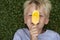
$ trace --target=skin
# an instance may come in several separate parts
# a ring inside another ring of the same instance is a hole
[[[42,6],[38,9],[37,9],[40,13],[40,18],[38,19],[40,19],[38,24],[35,26],[32,22],[32,13],[35,9],[36,11],[36,6],[32,4],[33,5],[28,6],[30,7],[27,12],[25,16],[24,15],[24,19],[25,25],[26,23],[29,29],[30,35],[30,40],[38,40],[38,38],[37,38],[39,34],[41,34],[43,30],[44,25],[48,24],[49,20],[46,16],[45,13],[46,13],[43,6]]]

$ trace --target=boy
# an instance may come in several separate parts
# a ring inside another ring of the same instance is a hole
[[[24,7],[24,22],[28,27],[28,29],[26,28],[21,29],[17,30],[17,31],[14,36],[13,40],[60,40],[60,38],[59,34],[51,30],[45,30],[43,29],[45,24],[46,25],[47,25],[49,21],[49,15],[51,8],[51,4],[49,0],[29,0],[25,2]],[[32,22],[32,14],[34,10],[38,10],[40,15],[39,21],[37,25],[35,26]]]

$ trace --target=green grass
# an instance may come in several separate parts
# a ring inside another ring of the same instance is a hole
[[[12,40],[13,38],[13,36],[17,29],[22,28],[24,27],[23,16],[23,2],[24,4],[25,0],[0,0],[0,40]],[[51,11],[50,17],[50,21],[48,25],[47,24],[46,29],[50,29],[55,31],[59,33],[60,33],[60,17],[59,19],[60,13],[60,1],[59,3],[60,0],[51,0],[52,6],[53,7]]]

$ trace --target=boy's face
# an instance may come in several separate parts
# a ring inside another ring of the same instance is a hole
[[[42,29],[46,23],[47,25],[49,20],[46,16],[45,11],[45,10],[42,5],[39,10],[38,8],[38,10],[40,14],[40,19],[38,25],[37,23],[37,28],[40,29]],[[30,28],[35,25],[32,23],[32,14],[34,10],[36,10],[35,6],[31,6],[28,10],[25,16],[24,17],[24,21],[26,25],[27,23],[28,28]]]

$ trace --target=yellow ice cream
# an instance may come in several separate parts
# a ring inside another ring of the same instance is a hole
[[[39,21],[39,11],[38,10],[34,10],[32,14],[32,23],[36,25]]]

